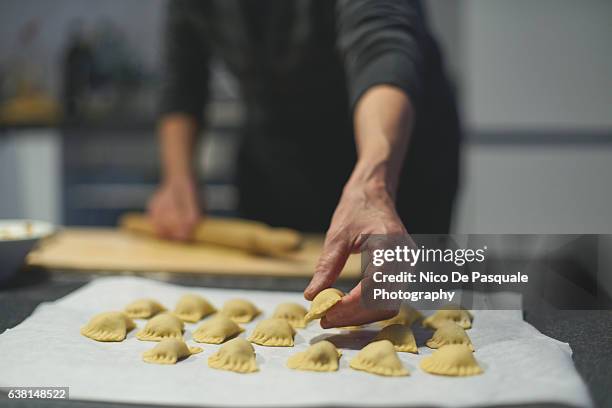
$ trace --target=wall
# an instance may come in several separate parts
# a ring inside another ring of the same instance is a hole
[[[612,233],[612,190],[609,177],[612,172],[612,37],[612,2],[601,0],[572,1],[568,0],[461,0],[456,4],[459,34],[441,30],[445,45],[459,48],[460,58],[454,66],[460,83],[462,109],[468,135],[464,156],[463,188],[458,205],[455,228],[460,232],[553,233]]]
[[[462,0],[461,15],[462,44],[464,56],[462,70],[465,116],[469,126],[476,129],[491,128],[532,129],[536,128],[559,129],[612,129],[612,17],[612,2],[605,0]]]
[[[603,233],[612,234],[612,191],[610,179],[612,172],[612,145],[516,146],[467,144],[464,151],[464,183],[458,207],[455,228],[457,232],[468,233]]]
[[[37,129],[33,130],[7,131],[0,135],[0,183],[2,195],[0,199],[0,218],[27,218],[51,222],[57,224],[61,223],[62,187],[61,176],[61,139],[59,131],[47,129]]]

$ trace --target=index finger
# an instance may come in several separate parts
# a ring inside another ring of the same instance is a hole
[[[333,284],[338,276],[341,272],[351,252],[351,246],[347,239],[343,237],[326,240],[323,250],[316,267],[312,280],[304,291],[304,297],[311,301],[320,291],[329,287]]]

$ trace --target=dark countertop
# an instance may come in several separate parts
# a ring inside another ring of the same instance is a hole
[[[576,368],[587,384],[597,407],[612,407],[612,311],[566,311],[540,307],[536,310],[526,310],[525,319],[545,334],[571,345]],[[38,304],[60,298],[91,281],[92,275],[64,273],[48,273],[40,271],[32,271],[21,275],[18,279],[9,283],[8,288],[0,289],[0,333],[17,325],[32,313]],[[172,279],[173,283],[197,286],[235,287],[270,290],[301,290],[306,284],[305,280],[280,280],[265,278],[253,278],[236,280],[236,278],[214,278],[184,277],[179,279]],[[135,408],[141,405],[77,401],[47,401],[9,400],[4,396],[0,396],[0,407],[60,407],[83,408]],[[157,275],[156,278],[165,278],[165,275]]]

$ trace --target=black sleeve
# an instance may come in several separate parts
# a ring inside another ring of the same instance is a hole
[[[204,107],[208,93],[209,59],[209,53],[197,21],[198,15],[198,0],[172,0],[168,4],[165,38],[165,65],[161,105],[161,114],[172,113],[184,113],[193,116],[198,122],[202,121]]]
[[[373,85],[386,84],[396,86],[405,91],[413,103],[418,107],[423,81],[423,55],[424,21],[421,6],[418,1],[404,0],[337,0],[338,45],[343,58],[348,81],[351,106],[354,107],[361,96]]]

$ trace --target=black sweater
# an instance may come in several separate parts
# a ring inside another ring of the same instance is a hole
[[[456,149],[459,132],[455,108],[436,43],[430,34],[420,1],[403,0],[172,0],[169,4],[167,27],[166,56],[167,65],[163,99],[163,112],[183,112],[201,120],[208,93],[210,57],[220,58],[237,78],[246,108],[245,137],[240,156],[238,177],[243,215],[276,224],[282,224],[315,231],[324,230],[355,161],[351,111],[357,100],[369,88],[378,84],[391,84],[404,90],[416,108],[417,123],[412,139],[407,168],[417,166],[418,176],[426,179],[443,172],[448,192],[444,199],[451,203],[456,185]],[[417,165],[419,161],[435,159],[433,146],[450,151],[450,164],[437,163],[437,169]]]

